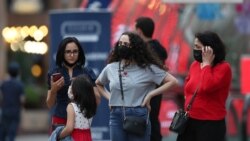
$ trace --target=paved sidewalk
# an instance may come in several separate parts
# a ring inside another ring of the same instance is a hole
[[[18,138],[17,136],[16,141],[48,141],[48,137],[49,138],[47,134],[27,134],[25,135],[18,135]],[[176,135],[172,135],[168,137],[163,137],[163,140],[161,141],[175,141],[176,139]],[[233,138],[233,137],[229,138],[228,137],[227,141],[240,141],[240,139],[236,137]]]
[[[25,135],[19,135],[17,136],[16,141],[48,141],[48,137],[49,138],[47,134],[29,134]]]

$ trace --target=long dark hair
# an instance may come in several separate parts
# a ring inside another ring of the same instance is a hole
[[[132,49],[130,61],[129,59],[128,63],[127,61],[125,66],[128,66],[133,60],[139,67],[144,68],[149,67],[152,63],[160,68],[165,69],[163,64],[156,55],[155,53],[151,53],[153,52],[152,49],[150,49],[149,45],[145,42],[143,40],[140,36],[132,32],[125,32],[120,36],[125,35],[126,35],[129,37],[130,45]],[[115,45],[114,49],[111,52],[108,59],[108,63],[117,62],[122,60],[123,59],[119,56],[119,52],[118,47],[119,49],[118,42]]]
[[[60,43],[58,47],[57,53],[56,56],[56,65],[60,67],[62,67],[63,63],[65,60],[64,55],[65,49],[67,44],[70,43],[74,42],[77,45],[79,52],[77,63],[77,65],[84,66],[85,64],[85,54],[83,49],[80,43],[77,38],[73,37],[67,37],[63,39]]]
[[[226,54],[226,48],[224,44],[220,38],[215,32],[210,31],[206,31],[201,33],[196,33],[195,36],[204,46],[210,46],[213,50],[214,55],[215,53],[215,57],[212,65],[214,66],[219,63],[225,60]]]
[[[77,104],[78,107],[80,107],[80,112],[81,110],[82,114],[83,112],[85,117],[89,118],[93,117],[96,113],[97,106],[96,99],[94,92],[93,86],[89,79],[86,75],[79,75],[73,80],[72,85],[72,92],[74,97],[73,101]]]

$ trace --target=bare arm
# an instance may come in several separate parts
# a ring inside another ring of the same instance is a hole
[[[96,99],[97,106],[98,105],[99,105],[101,101],[101,97],[97,87],[94,87],[94,91]]]
[[[63,138],[67,136],[71,135],[72,132],[74,128],[75,114],[73,107],[73,106],[72,104],[68,104],[67,109],[67,121],[66,125],[60,134],[59,138]]]
[[[52,108],[55,103],[56,95],[56,93],[55,92],[51,92],[51,90],[48,90],[47,95],[47,99],[46,100],[47,106],[48,108]]]
[[[107,91],[106,90],[104,86],[103,87],[103,83],[102,85],[101,83],[97,78],[96,83],[96,85],[98,90],[102,96],[104,96],[108,101],[110,98],[110,93]]]
[[[162,83],[164,83],[161,86],[151,91],[145,98],[142,104],[142,106],[146,106],[145,105],[150,109],[150,102],[151,98],[155,96],[163,93],[169,90],[173,87],[177,85],[178,83],[177,79],[172,75],[168,73],[164,79]]]
[[[55,82],[52,81],[53,79],[51,78],[51,88],[49,91],[48,89],[46,101],[48,108],[52,108],[54,104],[55,104],[57,91],[63,87],[64,83],[64,79],[62,76],[60,79]]]

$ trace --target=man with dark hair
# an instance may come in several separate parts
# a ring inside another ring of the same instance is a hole
[[[165,49],[157,40],[153,39],[152,38],[154,31],[154,22],[151,18],[147,17],[140,17],[136,19],[135,28],[136,33],[146,42],[147,42],[162,62],[164,65],[166,58],[167,60],[167,53]],[[162,97],[162,95],[159,95],[152,98],[151,102],[151,106],[150,119],[152,128],[151,129],[151,141],[160,141],[162,140],[162,136],[160,130],[160,123],[158,118],[159,114]]]
[[[24,87],[21,81],[18,80],[17,77],[19,74],[20,69],[19,65],[15,62],[13,62],[9,64],[8,69],[8,73],[10,77],[8,80],[2,81],[4,82],[0,85],[1,101],[2,110],[0,132],[0,140],[3,141],[14,141],[17,133],[20,121],[21,109],[21,108],[24,103]]]

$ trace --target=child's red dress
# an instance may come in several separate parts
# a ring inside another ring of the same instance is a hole
[[[83,113],[80,112],[80,110],[75,103],[72,102],[71,105],[72,103],[75,113],[75,122],[74,129],[71,135],[71,137],[72,137],[74,141],[92,141],[91,134],[90,126],[92,121],[92,118],[88,119],[85,117],[84,117]]]

